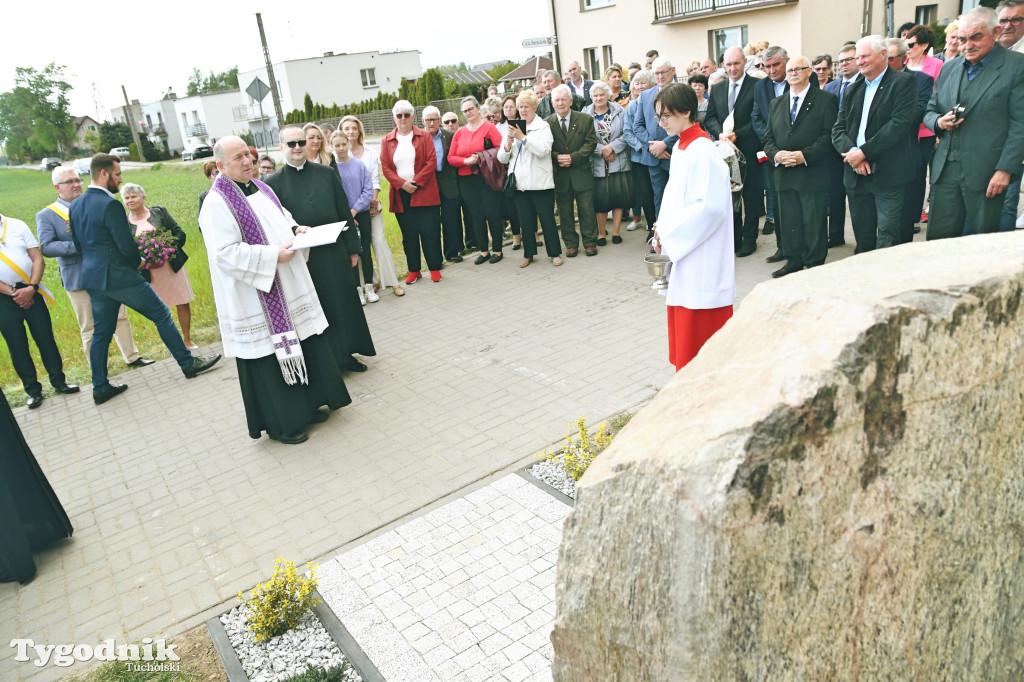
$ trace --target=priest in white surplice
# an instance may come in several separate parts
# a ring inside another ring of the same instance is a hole
[[[295,232],[305,231],[305,226],[298,226],[268,186],[252,178],[252,160],[247,146],[239,137],[223,137],[213,148],[219,173],[198,217],[208,254],[211,278],[225,356],[236,358],[249,435],[257,440],[265,430],[269,437],[291,445],[308,440],[307,425],[327,420],[329,413],[318,410],[322,405],[334,410],[352,402],[335,359],[322,333],[329,326],[305,264],[309,250],[288,251]]]

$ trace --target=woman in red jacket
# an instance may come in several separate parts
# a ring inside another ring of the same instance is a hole
[[[487,140],[494,149],[501,145],[502,139],[496,127],[479,115],[479,101],[474,97],[468,96],[461,99],[461,110],[466,120],[466,125],[458,129],[453,137],[448,154],[449,164],[458,169],[459,190],[469,209],[473,220],[473,226],[480,252],[474,263],[478,265],[485,262],[496,263],[502,259],[502,244],[504,223],[502,213],[503,195],[491,189],[480,175],[474,172],[479,165],[479,154],[485,150]],[[491,242],[488,248],[488,231]]]
[[[413,125],[414,108],[409,101],[400,100],[391,108],[396,128],[385,136],[381,143],[380,161],[383,173],[390,185],[389,208],[396,215],[403,237],[403,245],[409,271],[405,283],[412,284],[421,277],[421,243],[433,283],[442,280],[440,271],[443,259],[440,237],[439,193],[436,181],[437,159],[434,144],[427,132]]]

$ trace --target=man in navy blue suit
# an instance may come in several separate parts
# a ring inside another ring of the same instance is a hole
[[[846,194],[844,184],[844,170],[842,158],[837,157],[828,164],[829,179],[828,202],[828,244],[830,248],[845,245]],[[838,98],[840,107],[846,91],[850,85],[860,77],[856,60],[856,43],[847,43],[841,49],[837,58],[840,76],[826,84],[823,89]]]
[[[753,127],[763,146],[768,124],[770,103],[776,98],[788,93],[789,87],[786,70],[789,59],[787,51],[780,46],[772,45],[767,48],[761,57],[768,77],[757,82],[754,89],[754,105],[751,115]],[[775,207],[775,189],[772,181],[773,163],[761,163],[762,179],[764,184],[766,216],[763,232],[770,235],[775,229],[776,222]],[[781,233],[776,232],[777,249],[775,254],[769,257],[766,261],[773,263],[785,260],[782,249]],[[754,160],[748,159],[748,165]]]
[[[214,366],[221,356],[192,357],[174,323],[168,308],[160,299],[140,272],[144,264],[135,241],[123,205],[113,197],[122,182],[119,158],[106,154],[98,154],[92,159],[90,168],[92,183],[85,193],[71,204],[69,213],[72,238],[82,258],[81,284],[88,292],[92,306],[94,329],[89,359],[92,376],[94,403],[101,404],[127,390],[127,385],[111,385],[107,378],[107,360],[109,347],[117,322],[118,310],[122,303],[154,322],[163,341],[188,379]]]
[[[659,119],[655,112],[654,103],[655,98],[660,89],[673,82],[675,75],[675,68],[668,57],[657,57],[652,64],[657,85],[641,93],[639,103],[636,107],[632,123],[634,136],[641,145],[641,156],[640,163],[648,168],[653,189],[656,215],[660,210],[662,196],[667,182],[672,148],[677,140],[677,136],[668,137],[666,132],[659,126]]]

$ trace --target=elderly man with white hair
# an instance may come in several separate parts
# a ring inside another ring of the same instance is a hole
[[[83,193],[83,184],[76,167],[59,166],[52,171],[51,180],[57,192],[57,199],[36,214],[36,223],[40,249],[43,256],[57,259],[62,284],[71,303],[78,323],[85,357],[89,357],[94,325],[90,298],[81,281],[81,256],[72,239],[69,227],[69,210],[71,202]],[[133,338],[131,324],[126,315],[126,306],[122,305],[118,312],[114,337],[126,364],[134,368],[153,364],[152,360],[141,357]]]
[[[296,233],[306,232],[306,226],[299,226],[268,185],[252,178],[252,160],[246,144],[236,136],[222,137],[213,147],[219,173],[198,217],[206,245],[219,326],[225,355],[235,357],[249,436],[257,440],[265,430],[270,438],[286,444],[297,444],[308,440],[307,425],[325,421],[330,414],[319,410],[324,404],[332,411],[352,402],[331,347],[323,334],[329,325],[306,265],[309,249],[290,250]]]
[[[900,228],[904,199],[904,184],[911,180],[913,164],[911,137],[917,106],[917,86],[915,78],[908,73],[887,68],[888,55],[883,37],[871,34],[856,42],[856,59],[862,78],[847,87],[832,134],[833,145],[844,159],[844,183],[848,197],[857,253],[900,244]]]

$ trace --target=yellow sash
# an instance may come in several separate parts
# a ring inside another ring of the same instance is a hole
[[[50,205],[47,208],[51,210],[66,222],[66,231],[70,234],[70,219],[68,213],[65,211],[63,206],[59,202],[55,202]]]
[[[30,278],[17,264],[0,250],[0,259],[6,264],[26,283],[30,284]],[[39,288],[39,292],[43,297],[48,306],[53,305],[55,301],[53,295],[44,285],[40,283]],[[5,216],[2,221],[3,225],[2,237],[0,240],[5,239],[7,228],[7,221]]]

